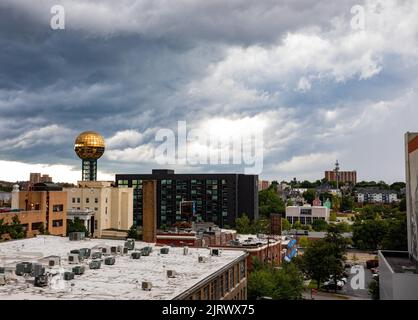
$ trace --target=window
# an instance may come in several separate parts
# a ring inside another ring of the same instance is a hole
[[[62,212],[63,210],[63,205],[61,204],[59,205],[53,205],[53,212]]]
[[[53,220],[53,222],[52,226],[55,227],[62,227],[63,225],[63,221],[62,219],[60,220]]]
[[[97,213],[98,209],[96,206],[94,209]]]
[[[87,196],[86,201],[86,203],[89,203],[89,198]]]
[[[75,203],[76,201],[76,199],[74,198],[72,198],[72,203]]]
[[[98,203],[98,198],[95,198],[95,203]]]
[[[77,198],[77,203],[80,203],[80,198]]]
[[[108,212],[108,209],[107,211],[108,207],[105,207],[105,214],[109,213]]]
[[[37,223],[32,223],[32,227],[31,225],[32,230],[39,230],[43,225],[43,223],[41,222],[35,222]]]
[[[94,229],[97,230],[98,228],[98,223],[96,219],[94,222]]]

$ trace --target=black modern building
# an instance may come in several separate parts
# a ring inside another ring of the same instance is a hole
[[[148,180],[157,180],[157,226],[171,226],[177,222],[183,221],[181,208],[184,203],[192,203],[194,207],[195,219],[199,221],[212,222],[222,227],[235,225],[235,219],[246,213],[251,220],[258,218],[258,175],[232,174],[175,174],[173,170],[152,170],[152,174],[116,174],[116,183],[118,187],[134,187],[133,220],[136,225],[142,226],[142,182]]]

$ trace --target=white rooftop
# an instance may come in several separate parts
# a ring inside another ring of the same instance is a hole
[[[131,259],[130,255],[117,255],[115,264],[111,266],[102,264],[99,270],[90,270],[88,266],[89,259],[82,263],[85,267],[85,273],[69,281],[61,280],[57,282],[50,281],[55,284],[42,288],[33,286],[33,277],[26,278],[8,273],[12,278],[6,285],[0,287],[0,299],[128,299],[147,300],[172,299],[203,280],[218,270],[246,254],[242,251],[235,251],[223,250],[219,257],[215,256],[211,257],[207,248],[189,248],[187,257],[183,255],[183,248],[176,248],[170,247],[168,255],[160,254],[160,247],[151,246],[153,250],[150,256],[142,256],[137,260]],[[68,263],[68,253],[74,249],[124,245],[124,241],[120,240],[88,239],[81,241],[71,241],[67,238],[51,236],[39,236],[35,238],[0,243],[0,266],[12,270],[17,262],[38,262],[43,258],[54,255],[61,257],[61,267],[46,267],[46,272],[56,273],[60,270],[71,271],[75,265]],[[152,291],[147,291],[142,290],[142,281],[152,281]],[[175,278],[168,278],[165,270],[175,270],[177,274]],[[207,263],[198,263],[198,256],[209,256]],[[139,241],[134,244],[136,249],[150,245]],[[52,279],[58,280],[63,276],[59,274]]]

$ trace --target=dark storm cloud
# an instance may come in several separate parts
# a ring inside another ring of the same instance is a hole
[[[361,105],[398,97],[408,85],[408,75],[398,75],[405,67],[396,56],[385,68],[359,81],[362,75],[388,61],[367,57],[367,41],[354,39],[354,49],[350,47],[351,38],[343,38],[339,24],[350,24],[350,7],[358,1],[275,0],[255,1],[164,1],[160,0],[128,1],[101,1],[3,0],[0,4],[0,159],[42,163],[79,163],[72,150],[73,139],[81,131],[89,129],[100,131],[108,140],[120,131],[135,130],[143,134],[141,144],[146,145],[153,141],[155,130],[162,127],[175,128],[178,120],[186,120],[192,125],[215,117],[244,118],[272,112],[272,140],[266,153],[266,166],[271,167],[297,154],[320,152],[333,154],[335,144],[324,144],[324,140],[311,138],[339,127],[338,111],[335,121],[326,110],[344,109],[353,104],[352,113],[344,111],[345,118],[354,122]],[[66,11],[66,30],[54,31],[49,28],[50,8],[54,4],[62,4]],[[111,171],[137,170],[137,165],[102,159],[103,167]],[[262,61],[267,56],[261,67],[245,59],[247,49]],[[303,59],[312,52],[313,58],[307,58],[306,68],[291,60],[294,54]],[[288,141],[275,136],[291,137],[302,128],[308,133]],[[296,35],[292,40],[301,46],[293,47],[285,42],[289,33]],[[273,65],[282,59],[284,65]],[[324,53],[317,47],[325,46]],[[344,79],[335,81],[339,75]],[[308,35],[306,39],[297,35]],[[357,57],[356,46],[360,49]]]

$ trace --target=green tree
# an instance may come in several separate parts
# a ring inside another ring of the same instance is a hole
[[[4,223],[4,219],[0,219],[0,240],[1,242],[1,238],[3,235],[8,233],[8,224],[6,223]]]
[[[248,234],[252,233],[252,228],[250,220],[247,214],[243,214],[240,218],[237,218],[235,222],[236,224],[236,229],[238,234]]]
[[[84,232],[87,237],[89,234],[89,233],[82,220],[77,217],[75,217],[73,222],[72,220],[67,220],[67,235],[68,237],[69,233],[76,232]]]
[[[128,238],[139,240],[139,234],[136,226],[134,225],[132,225],[129,230],[127,235],[127,239]]]
[[[285,205],[283,201],[279,196],[273,189],[269,188],[270,189],[260,191],[259,194],[259,210],[260,216],[262,216],[269,217],[271,213],[284,214],[285,214]]]
[[[265,234],[269,234],[270,232],[270,220],[262,217],[263,218],[258,219],[254,221],[251,227],[251,233],[258,234],[258,233]]]
[[[337,216],[335,212],[331,212],[330,215],[330,216],[329,220],[333,222],[335,222],[337,218]]]
[[[301,248],[306,248],[308,246],[309,242],[308,238],[305,236],[301,236],[298,242],[298,243]]]
[[[314,231],[319,232],[327,231],[328,227],[328,223],[324,220],[320,219],[317,219],[313,221],[312,226]]]
[[[303,193],[303,197],[308,203],[312,205],[314,200],[315,200],[316,196],[316,194],[315,190],[311,189],[307,190],[307,191]]]
[[[286,231],[291,229],[291,225],[289,221],[286,219],[282,219],[282,230]]]
[[[16,215],[12,218],[12,222],[8,227],[8,232],[10,236],[11,239],[21,239],[26,237],[26,235],[23,227],[17,215]]]
[[[387,224],[386,234],[384,236],[381,243],[382,250],[406,251],[408,250],[407,227],[407,220],[406,213],[397,218],[390,219]]]
[[[349,196],[343,196],[341,200],[340,210],[343,211],[351,211],[354,209],[355,203],[353,197]]]
[[[301,225],[300,221],[298,221],[293,224],[293,228],[297,230],[302,230],[302,223]]]
[[[387,221],[379,219],[373,220],[365,220],[360,222],[356,222],[352,227],[353,231],[353,242],[356,247],[363,250],[377,250],[381,245],[388,231],[388,226]]]
[[[351,231],[351,226],[346,222],[341,222],[336,225],[336,226],[341,233],[347,233]]]
[[[369,292],[372,297],[373,300],[380,300],[379,280],[379,278],[378,277],[376,278],[374,278],[369,285],[368,290],[369,288]]]
[[[318,289],[323,281],[327,279],[331,276],[333,276],[335,281],[341,278],[344,270],[343,265],[346,258],[345,256],[346,252],[347,242],[342,236],[338,229],[334,226],[330,226],[326,238],[311,242],[310,242],[301,259],[301,266],[303,271],[313,279],[316,280]]]
[[[270,264],[266,264],[256,263],[257,267],[253,271],[248,278],[248,298],[251,300],[266,296],[273,298],[275,300],[297,300],[302,298],[303,286],[303,278],[301,273],[293,263],[286,263],[280,269],[272,267]]]

